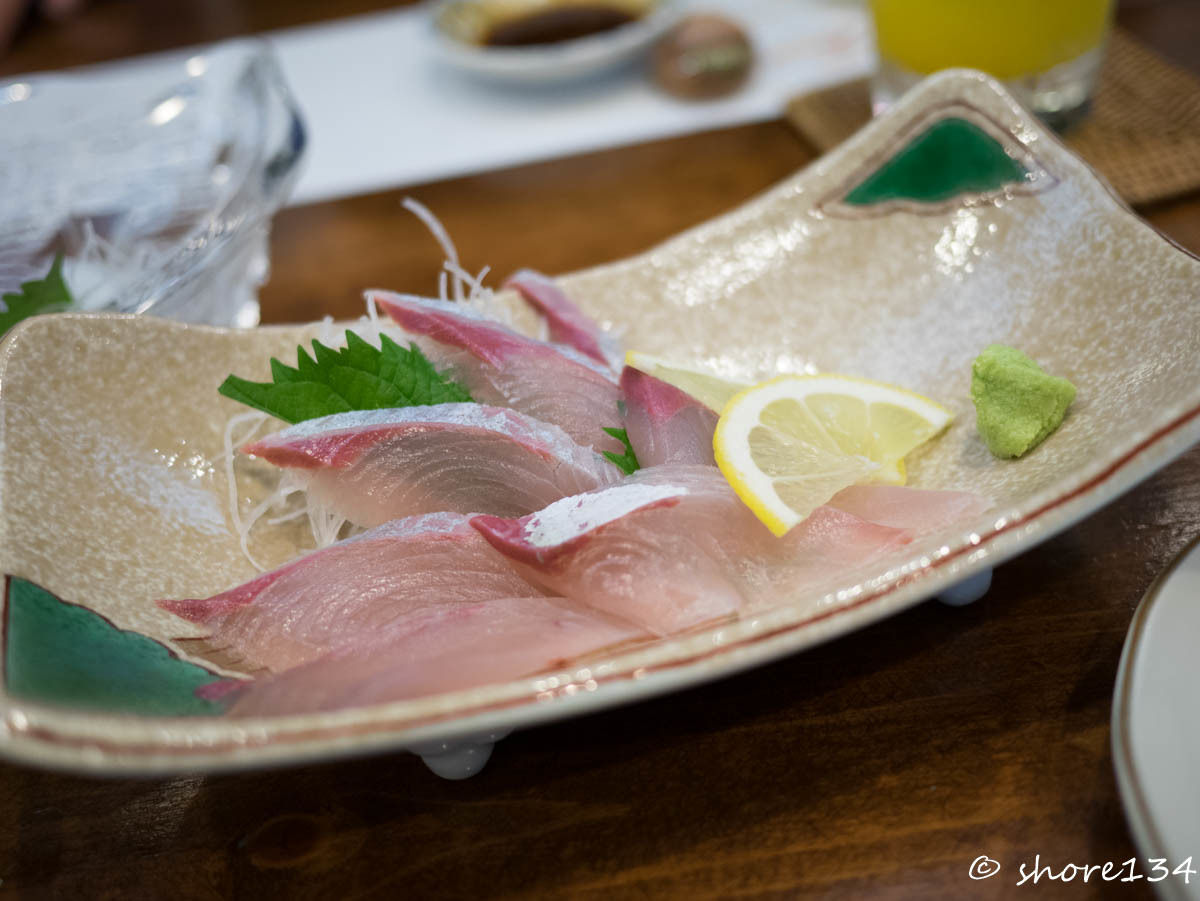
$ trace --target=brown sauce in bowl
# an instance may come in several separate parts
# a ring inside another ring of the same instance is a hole
[[[515,47],[558,43],[589,36],[611,30],[634,21],[636,17],[622,10],[599,3],[588,5],[576,5],[531,13],[493,24],[485,35],[482,43],[489,46]]]

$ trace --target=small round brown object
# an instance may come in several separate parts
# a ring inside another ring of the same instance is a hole
[[[652,63],[655,80],[667,92],[686,99],[711,99],[729,94],[740,88],[749,75],[753,61],[753,49],[745,32],[735,23],[716,15],[702,14],[687,17],[666,32],[654,47]]]

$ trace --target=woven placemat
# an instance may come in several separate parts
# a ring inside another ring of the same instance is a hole
[[[1065,136],[1066,143],[1106,178],[1129,204],[1144,204],[1200,190],[1200,80],[1167,61],[1118,28],[1109,39],[1090,117]],[[859,80],[798,97],[788,103],[787,119],[821,152],[831,149],[863,125],[870,117],[868,81]]]

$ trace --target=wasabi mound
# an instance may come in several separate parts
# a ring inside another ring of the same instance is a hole
[[[1035,447],[1058,428],[1076,394],[1076,387],[1066,379],[1048,374],[1033,360],[1015,348],[994,343],[983,350],[973,363],[971,393],[976,410],[978,431],[992,453],[999,458],[1018,458]]]

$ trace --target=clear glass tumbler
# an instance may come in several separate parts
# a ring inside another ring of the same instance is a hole
[[[1017,98],[1057,130],[1068,128],[1086,115],[1097,75],[1104,43],[1112,18],[1114,0],[870,0],[880,64],[872,85],[872,103],[877,113],[926,75],[945,68],[964,67],[983,70],[1004,81]]]
[[[63,272],[77,309],[143,313],[208,324],[250,326],[259,320],[257,289],[268,273],[268,232],[272,216],[286,200],[298,176],[305,145],[303,122],[270,47],[257,40],[239,40],[184,54],[65,73],[37,74],[0,84],[0,294],[46,274],[55,255],[63,256]]]

